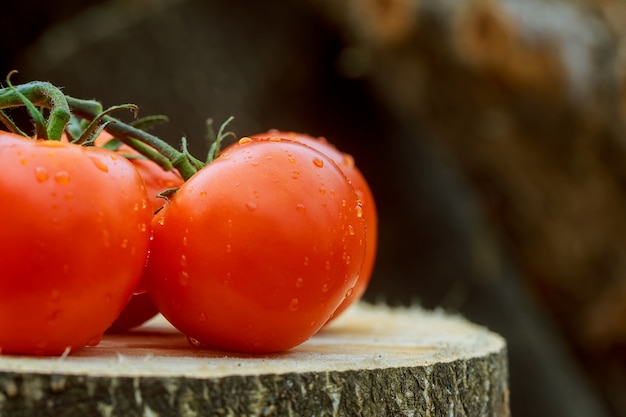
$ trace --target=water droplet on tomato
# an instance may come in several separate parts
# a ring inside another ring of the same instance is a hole
[[[305,256],[303,262],[304,266],[308,266],[309,264],[309,257],[307,256]]]
[[[110,245],[110,236],[108,230],[107,231],[106,229],[101,231],[102,238],[103,242],[103,244],[105,247],[109,247]]]
[[[290,163],[295,163],[296,161],[296,159],[290,154],[288,154],[288,159]]]
[[[71,178],[69,173],[67,171],[61,170],[56,173],[54,178],[57,183],[61,185],[66,185],[70,182]]]
[[[61,310],[55,310],[47,317],[47,321],[49,325],[51,325],[55,323],[59,318],[61,315]]]
[[[326,193],[326,189],[324,187],[320,187],[319,192],[322,196],[323,195]]]
[[[325,284],[322,285],[321,290],[324,294],[325,293],[329,291],[329,285],[325,283]]]
[[[258,161],[252,161],[250,162],[251,166],[255,166],[254,167],[258,166]]]
[[[205,191],[201,191],[200,193],[200,197],[203,198],[205,198],[207,194]]]
[[[304,214],[306,210],[304,204],[300,203],[299,202],[296,206],[296,211],[299,213]]]
[[[281,142],[282,139],[279,137],[273,136],[275,137],[271,137],[270,136],[269,141],[274,142]]]
[[[352,168],[355,166],[354,157],[353,159],[352,155],[346,154],[344,152],[343,157],[343,161],[342,161],[344,165],[350,168]]]
[[[198,314],[198,320],[201,322],[206,322],[207,320],[206,314],[201,312],[201,313]]]
[[[347,292],[346,293],[345,298],[348,298],[352,296],[354,290],[353,288],[349,288]]]
[[[124,249],[128,246],[128,239],[124,239],[126,238],[122,239],[120,247]]]
[[[292,173],[291,178],[294,179],[298,179],[300,174],[300,171],[296,170],[295,169]]]
[[[188,285],[190,278],[189,274],[185,271],[181,271],[179,275],[179,280],[178,278],[179,283],[181,286],[185,286]]]
[[[181,255],[180,261],[180,265],[182,266],[186,266],[187,264],[187,260],[186,255],[182,254],[184,255]]]
[[[187,236],[183,236],[182,240],[182,244],[183,246],[187,246],[188,244],[188,240]]]
[[[140,206],[138,202],[136,202],[133,206],[133,211],[139,211]]]
[[[64,195],[64,199],[68,202],[72,200],[73,198],[73,194],[69,193],[68,193]]]
[[[240,139],[239,139],[238,143],[240,144],[244,144],[252,142],[252,139],[249,137],[244,137]]]
[[[251,211],[253,211],[257,209],[257,204],[253,201],[249,201],[245,203],[246,208],[250,210]]]
[[[314,320],[310,322],[310,327],[315,327],[317,325],[317,321]]]
[[[361,205],[357,205],[356,208],[356,214],[358,218],[362,218],[363,216],[363,209]]]
[[[138,228],[141,232],[145,232],[147,229],[147,227],[145,223],[140,223],[139,225],[138,223]]]
[[[313,163],[316,167],[321,168],[324,166],[324,161],[321,159],[317,157],[316,156],[313,160]]]
[[[158,218],[157,223],[162,226],[163,226],[165,222],[165,218],[162,216]]]
[[[348,227],[348,232],[350,235],[354,235],[355,233],[354,227],[350,224],[346,227]]]
[[[28,163],[28,159],[25,158],[21,158],[20,160],[20,164],[22,165],[26,165]]]
[[[296,279],[296,283],[295,284],[296,288],[300,288],[303,287],[304,282],[303,278],[300,277]]]
[[[230,244],[226,244],[225,247],[226,253],[231,253],[232,249],[232,246]]]
[[[190,336],[188,336],[187,339],[188,343],[193,346],[196,347],[200,346],[201,345],[200,341]]]
[[[90,157],[91,160],[98,169],[105,173],[109,171],[108,166],[101,160],[95,157]]]
[[[351,256],[347,255],[346,254],[345,261],[346,265],[349,265],[351,262]]]
[[[39,182],[44,182],[48,180],[49,176],[48,172],[47,171],[44,167],[38,166],[34,169],[36,180]]]
[[[296,311],[300,308],[299,301],[297,298],[292,298],[289,304],[289,310],[292,311]]]
[[[341,205],[342,207],[346,207],[347,203],[348,202],[344,199],[341,200]]]
[[[330,270],[331,269],[331,265],[330,261],[326,260],[328,261],[325,261],[325,265],[324,266],[326,270]]]

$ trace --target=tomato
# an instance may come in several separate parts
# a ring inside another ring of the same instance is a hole
[[[216,159],[189,179],[154,218],[151,253],[146,272],[148,290],[162,314],[177,328],[188,336],[191,343],[225,350],[249,352],[270,352],[286,350],[307,340],[322,327],[345,298],[350,297],[364,261],[366,231],[359,200],[345,177],[333,161],[313,148],[291,141],[278,139],[266,140],[245,138],[226,150]]]
[[[355,164],[353,157],[340,151],[323,137],[316,138],[307,134],[274,130],[254,135],[252,137],[263,138],[280,137],[305,144],[312,147],[325,154],[336,163],[349,180],[362,203],[363,213],[367,229],[366,252],[365,259],[359,279],[354,288],[352,297],[346,298],[334,313],[333,317],[337,317],[351,305],[362,298],[370,281],[375,263],[377,248],[378,225],[376,204],[371,190],[364,176]]]
[[[138,172],[129,161],[106,149],[86,147],[55,141],[32,140],[2,131],[0,135],[0,165],[6,175],[0,176],[0,218],[4,219],[0,233],[0,263],[2,267],[0,278],[0,350],[4,353],[54,355],[96,344],[127,303],[140,280],[145,265],[150,237],[152,213],[145,187]]]
[[[126,145],[122,145],[115,151],[121,155],[130,156],[129,160],[136,168],[144,181],[148,194],[149,201],[154,212],[163,206],[165,199],[158,197],[158,194],[167,189],[178,187],[184,183],[179,173],[176,170],[166,171],[153,161],[143,158],[136,158],[138,152]],[[123,332],[132,328],[137,327],[158,314],[158,309],[151,300],[148,293],[144,292],[142,288],[138,288],[137,293],[133,295],[128,304],[108,330],[108,332]],[[113,137],[108,132],[102,132],[95,141],[96,145],[102,146]],[[139,287],[144,287],[143,283]]]

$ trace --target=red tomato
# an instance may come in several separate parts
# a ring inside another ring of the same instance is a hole
[[[343,300],[351,295],[361,269],[365,254],[365,225],[357,196],[343,174],[329,158],[308,146],[285,140],[265,140],[245,138],[221,154],[218,158],[187,181],[155,217],[153,223],[154,232],[150,259],[146,270],[148,290],[162,314],[176,327],[188,336],[191,344],[201,344],[232,351],[267,352],[286,350],[307,340],[323,326]]]
[[[323,137],[316,138],[307,134],[274,130],[254,135],[254,137],[263,138],[279,137],[302,143],[312,147],[325,154],[336,163],[349,180],[362,203],[363,213],[367,228],[366,251],[365,259],[359,279],[354,288],[352,297],[346,298],[332,316],[336,317],[351,305],[362,298],[370,281],[376,259],[378,227],[376,206],[372,192],[365,178],[355,164],[354,160],[351,156],[340,151]]]
[[[165,203],[165,199],[156,196],[166,189],[178,187],[183,183],[182,177],[176,170],[166,171],[153,161],[143,158],[130,158],[129,160],[136,168],[144,181],[148,194],[149,199],[153,212],[157,211]],[[131,299],[119,316],[107,331],[110,332],[123,332],[140,325],[158,314],[158,309],[151,300],[149,294],[142,288],[138,288],[136,293]],[[122,145],[115,151],[122,155],[128,155],[133,156],[138,155],[138,152],[126,145]],[[113,137],[108,132],[102,132],[95,141],[96,145],[103,145]],[[139,287],[144,287],[143,283]]]
[[[144,185],[137,171],[129,161],[108,150],[51,141],[36,141],[2,131],[0,135],[0,164],[7,175],[0,176],[0,216],[4,221],[0,233],[0,262],[2,269],[0,280],[0,351],[7,353],[54,355],[96,344],[127,303],[142,276],[148,250],[152,213]]]

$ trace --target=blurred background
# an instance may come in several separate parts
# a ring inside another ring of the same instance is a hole
[[[462,1],[422,0],[209,1],[205,0],[60,0],[52,2],[3,1],[1,75],[17,69],[13,84],[42,79],[62,87],[69,96],[98,99],[106,106],[130,102],[140,105],[140,115],[167,114],[171,122],[157,127],[154,133],[176,145],[185,134],[196,156],[207,152],[205,120],[211,116],[218,124],[233,114],[232,128],[240,137],[276,128],[323,136],[353,157],[372,187],[378,206],[380,231],[377,264],[365,299],[396,305],[416,304],[458,313],[505,336],[510,356],[511,407],[513,416],[626,416],[626,157],[624,124],[626,65],[626,3],[619,0],[468,0]]]

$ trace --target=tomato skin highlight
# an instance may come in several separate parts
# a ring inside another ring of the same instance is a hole
[[[227,148],[218,158],[187,181],[153,220],[154,233],[150,258],[146,271],[148,290],[162,314],[177,328],[198,343],[225,350],[249,352],[271,352],[289,349],[307,340],[322,327],[345,297],[349,296],[361,270],[365,252],[365,225],[356,194],[336,165],[326,156],[307,146],[286,140],[275,141],[251,139]]]
[[[0,349],[2,353],[16,353],[42,355],[56,355],[97,343],[106,329],[113,322],[130,298],[141,277],[147,255],[152,214],[145,188],[137,171],[126,159],[105,149],[85,147],[54,141],[36,141],[2,131],[0,135],[0,164],[7,175],[0,177],[0,218],[5,219],[0,234],[0,263],[3,269],[0,278]]]
[[[302,143],[323,153],[335,162],[349,180],[362,203],[363,213],[367,230],[366,253],[361,273],[358,281],[354,287],[352,296],[345,299],[333,314],[333,318],[337,317],[353,304],[361,299],[366,291],[374,269],[377,250],[378,228],[378,218],[376,206],[373,194],[364,176],[355,164],[354,159],[349,155],[340,151],[323,137],[316,137],[303,133],[282,131],[273,129],[266,132],[252,135],[256,138],[265,138],[278,137]]]

